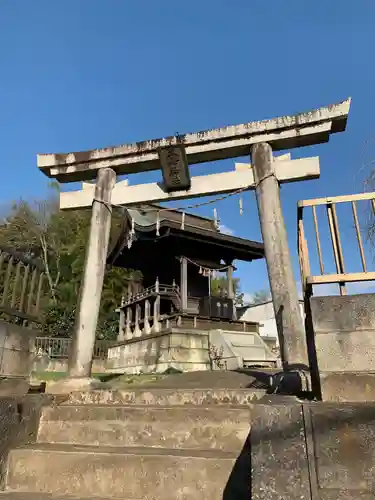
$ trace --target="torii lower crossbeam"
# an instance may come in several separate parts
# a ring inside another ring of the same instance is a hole
[[[168,201],[214,195],[256,188],[253,170],[249,164],[245,170],[242,163],[241,168],[235,171],[203,176],[191,177],[191,189],[186,191],[166,192],[161,184],[157,183],[140,184],[133,186],[123,182],[117,183],[112,192],[112,205],[123,205],[130,206],[145,203],[168,202]],[[280,184],[318,178],[320,174],[319,157],[315,157],[292,160],[285,160],[281,157],[279,161],[276,156],[275,161],[276,176]],[[80,191],[61,192],[60,197],[60,208],[65,210],[91,207],[94,199],[94,184],[90,190],[87,185]]]

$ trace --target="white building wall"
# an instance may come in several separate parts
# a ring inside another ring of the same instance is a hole
[[[250,305],[247,309],[243,311],[239,317],[239,320],[248,321],[252,321],[260,323],[259,329],[260,337],[269,337],[276,340],[278,346],[278,340],[277,329],[273,305],[272,301],[270,301],[262,304]],[[304,306],[302,301],[300,301],[300,305],[301,315],[304,319]]]

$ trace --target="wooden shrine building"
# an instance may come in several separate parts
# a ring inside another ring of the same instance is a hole
[[[122,303],[118,310],[120,315],[118,345],[109,350],[109,369],[131,373],[142,371],[161,371],[172,366],[181,370],[208,369],[213,366],[209,356],[210,332],[219,330],[241,335],[236,344],[244,342],[244,331],[248,334],[246,338],[253,346],[255,334],[257,347],[254,362],[275,361],[274,355],[270,353],[258,335],[258,324],[237,321],[234,297],[233,274],[235,260],[249,261],[264,258],[263,244],[221,233],[214,220],[174,210],[164,210],[155,204],[138,208],[125,210],[122,228],[112,239],[107,261],[109,265],[140,271],[142,278],[127,282]],[[227,277],[225,289],[216,291],[215,296],[211,293],[211,277],[218,271],[225,272]],[[228,358],[239,358],[232,353]],[[242,364],[236,360],[236,369]],[[220,345],[227,342],[221,338]]]

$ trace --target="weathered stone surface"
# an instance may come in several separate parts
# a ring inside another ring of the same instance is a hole
[[[241,389],[267,388],[270,377],[276,370],[253,370],[239,371],[228,371],[224,370],[192,372],[186,373],[179,373],[171,374],[161,379],[158,379],[148,384],[147,389],[153,389],[157,388],[181,390],[190,389],[205,389],[205,391],[223,389],[230,389],[234,390]]]
[[[65,495],[61,496],[57,496],[52,494],[46,493],[40,493],[24,492],[15,490],[13,491],[0,491],[0,500],[77,500],[77,497],[67,496]],[[102,498],[95,496],[91,496],[87,498],[81,496],[79,500],[108,500],[108,498]],[[122,499],[125,500],[131,500],[129,499]]]
[[[35,355],[35,339],[37,332],[31,329],[25,328],[0,320],[0,376],[29,378],[32,367],[32,363]]]
[[[320,490],[319,492],[320,500],[374,500],[374,494],[361,490],[349,490],[343,489],[339,490],[335,490]]]
[[[153,499],[172,500],[216,500],[221,499],[236,460],[232,454],[217,451],[213,452],[158,450],[148,448],[138,449],[125,449],[114,451],[108,448],[56,447],[43,447],[34,445],[33,448],[22,448],[13,450],[10,455],[10,463],[8,475],[8,484],[10,488],[39,492],[52,492],[58,495],[66,494],[87,496],[94,495],[107,497],[149,500]]]
[[[363,372],[356,373],[350,372],[324,372],[320,374],[320,381],[322,397],[323,401],[330,402],[375,402],[375,373]]]
[[[336,404],[316,403],[308,406],[311,413],[314,435],[317,479],[319,487],[324,492],[323,499],[338,498],[344,498],[344,492],[349,491],[352,495],[345,498],[362,498],[356,494],[375,495],[375,451],[374,447],[375,433],[375,404]]]
[[[179,401],[178,406],[132,406],[132,399],[128,400],[129,407],[90,405],[77,406],[60,402],[60,406],[42,406],[53,401],[41,395],[15,400],[2,400],[0,408],[1,423],[0,436],[3,475],[8,452],[11,447],[7,488],[14,491],[0,494],[0,498],[23,500],[50,499],[48,493],[53,493],[55,500],[67,494],[85,497],[122,498],[126,500],[188,500],[192,499],[255,500],[369,500],[375,496],[375,452],[373,448],[375,433],[375,404],[335,404],[320,402],[303,404],[292,396],[268,395],[247,407],[232,408],[227,394],[243,392],[222,389],[210,392],[220,399],[204,399],[202,391],[177,390],[178,398],[175,390],[158,388],[151,392],[156,401]],[[39,413],[42,408],[43,417],[38,439],[51,441],[65,440],[82,445],[36,443]],[[147,391],[129,391],[147,404]],[[194,405],[182,405],[187,395],[195,394]],[[30,446],[13,448],[29,441]],[[251,432],[247,440],[247,430],[251,425]],[[163,400],[161,392],[167,393]]]
[[[247,155],[250,145],[261,141],[270,142],[275,150],[280,149],[299,147],[327,141],[330,133],[344,131],[350,106],[350,99],[343,102],[303,113],[266,120],[234,125],[216,129],[146,141],[98,150],[61,154],[50,154],[38,155],[38,165],[48,176],[56,176],[60,181],[65,182],[90,179],[94,178],[96,169],[110,166],[116,170],[117,174],[140,172],[139,161],[142,165],[142,170],[159,169],[160,165],[158,153],[158,148],[182,142],[185,146],[190,164]]]
[[[45,405],[50,403],[52,399],[43,394],[37,395],[27,395],[22,397],[6,398],[0,398],[0,490],[4,485],[4,480],[6,469],[7,459],[10,449],[21,444],[32,442],[36,440],[41,409]]]
[[[263,397],[265,391],[253,389],[215,389],[211,390],[203,389],[171,389],[150,388],[146,389],[108,390],[99,390],[88,392],[74,392],[70,394],[67,404],[97,404],[126,405],[130,404],[141,405],[157,405],[164,406],[173,405],[177,406],[182,405],[247,405]]]
[[[207,407],[172,407],[166,408],[145,406],[141,407],[89,406],[68,406],[50,407],[43,410],[38,436],[38,442],[61,443],[68,443],[82,445],[98,445],[120,447],[136,446],[141,447],[154,447],[183,449],[218,449],[224,451],[240,452],[250,430],[251,408]]]
[[[185,372],[190,371],[205,370],[209,370],[210,366],[208,342],[208,333],[203,331],[201,332],[178,332],[171,331],[157,336],[140,338],[133,342],[120,344],[109,349],[108,354],[107,371],[114,373],[124,373],[128,374],[145,373],[163,373],[169,368],[174,368]]]
[[[254,405],[251,427],[250,440],[251,447],[252,491],[251,500],[289,500],[293,499],[306,500],[311,500],[307,452],[304,431],[304,422],[302,405],[295,401],[294,402],[289,398],[283,401],[276,396],[268,399],[268,404],[259,404]]]
[[[87,377],[73,377],[71,378],[66,378],[55,381],[48,381],[46,388],[46,392],[53,394],[69,394],[74,391],[88,391],[98,389],[104,386],[99,380]]]
[[[37,356],[34,360],[32,370],[34,372],[58,372],[63,373],[68,371],[68,364],[69,360],[66,358],[52,358],[41,356]],[[94,359],[92,366],[92,373],[97,374],[106,372],[106,360],[98,359]]]
[[[29,380],[27,378],[19,377],[5,377],[0,379],[0,398],[9,397],[18,397],[26,395],[28,393],[30,386]]]
[[[275,173],[276,164],[273,160],[272,146],[265,141],[254,145],[251,150],[251,155],[256,185],[256,196],[260,222],[264,244],[269,279],[279,339],[281,359],[284,365],[293,365],[308,370],[309,364],[305,330],[303,324],[301,315],[296,282],[294,277],[285,223],[282,210],[280,195],[280,186]]]
[[[352,372],[375,371],[375,294],[360,294],[362,295],[340,296],[312,297],[310,301],[318,365],[321,372],[334,371],[347,371]]]
[[[94,345],[101,299],[111,225],[111,212],[108,208],[111,204],[111,194],[116,181],[116,174],[111,168],[104,168],[97,171],[97,180],[95,188],[95,195],[92,205],[91,219],[86,251],[85,262],[82,277],[81,287],[78,300],[72,346],[69,361],[69,376],[74,377],[91,377]]]

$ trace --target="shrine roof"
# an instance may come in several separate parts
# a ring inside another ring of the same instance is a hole
[[[134,219],[136,230],[141,231],[150,227],[156,226],[158,217],[160,223],[168,224],[170,222],[178,222],[181,226],[183,214],[181,210],[168,208],[168,209],[157,204],[153,204],[151,205],[146,205],[142,206],[137,209],[130,208],[126,210],[129,216]],[[185,226],[200,227],[217,232],[219,232],[213,219],[190,213],[185,213]]]
[[[263,243],[237,237],[220,232],[213,219],[208,218],[185,212],[184,219],[184,224],[182,224],[183,212],[176,210],[163,211],[163,207],[154,205],[136,209],[127,209],[124,216],[124,221],[121,229],[111,241],[107,262],[114,265],[121,254],[132,251],[127,247],[129,232],[133,224],[134,230],[133,240],[140,244],[142,240],[155,241],[169,239],[175,241],[185,241],[191,245],[199,244],[201,248],[209,246],[211,252],[216,253],[222,257],[229,256],[234,260],[249,261],[264,258],[264,248]],[[188,244],[185,251],[188,252]]]

